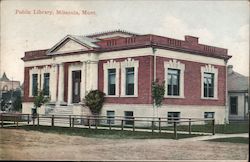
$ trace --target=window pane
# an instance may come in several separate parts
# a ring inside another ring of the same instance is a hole
[[[49,86],[50,74],[48,73],[44,73],[44,86],[43,84],[44,95],[49,95]]]
[[[133,115],[133,111],[125,111],[125,124],[128,125],[133,125],[134,121],[131,119],[134,119]],[[126,120],[127,119],[129,120]]]
[[[115,123],[114,118],[115,118],[114,115],[115,117],[115,112],[113,111],[107,111],[107,115],[108,121],[107,119],[107,124],[114,124]]]
[[[180,87],[179,83],[180,85],[180,70],[174,69],[168,69],[168,95],[177,96],[180,94],[179,85]]]
[[[168,112],[168,124],[172,124],[173,122],[171,121],[175,121],[173,120],[178,121],[180,117],[180,112]]]
[[[205,112],[204,114],[204,118],[214,118],[214,112]]]
[[[116,84],[115,86],[116,82],[116,69],[109,69],[108,72],[108,95],[115,95],[115,90]]]
[[[204,97],[214,97],[214,74],[208,73],[204,73]]]
[[[134,95],[134,68],[126,68],[126,95]]]
[[[232,97],[230,97],[230,114],[235,115],[237,115],[237,111],[238,101],[238,97],[234,96]]]
[[[38,91],[38,74],[33,74],[32,77],[32,95],[35,96],[37,95]]]

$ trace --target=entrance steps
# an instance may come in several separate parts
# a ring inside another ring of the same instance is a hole
[[[53,114],[56,118],[54,120],[54,124],[58,126],[69,126],[70,122],[69,118],[70,114],[73,118],[74,115],[88,115],[89,113],[87,108],[76,105],[70,105],[64,106],[60,105],[51,105],[51,106],[46,108],[45,115],[42,115],[39,121],[41,124],[51,125],[51,118],[42,118],[45,117],[51,117]],[[82,113],[80,114],[74,114],[73,109],[82,109]],[[79,124],[83,122],[79,119],[77,119],[73,122],[76,124]]]

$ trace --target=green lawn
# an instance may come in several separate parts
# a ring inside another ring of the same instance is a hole
[[[249,144],[249,138],[241,137],[233,137],[229,138],[224,138],[214,139],[208,140],[206,141],[219,142],[225,142],[234,143],[238,143]]]
[[[236,133],[248,133],[249,127],[248,123],[244,122],[240,122],[242,123],[232,123],[224,125],[215,125],[215,133],[233,134]],[[193,125],[191,126],[192,132],[202,132],[211,133],[212,131],[212,126],[211,124],[207,124],[205,125]],[[177,126],[178,131],[188,131],[188,126],[184,125],[181,125]],[[172,125],[171,127],[166,127],[162,129],[170,130],[174,130],[173,129]]]
[[[17,127],[7,127],[10,129],[23,129],[28,131],[32,130],[33,131],[37,131],[47,133],[53,133],[71,135],[88,137],[97,138],[117,139],[174,139],[174,135],[171,133],[157,133],[147,132],[129,131],[123,130],[125,131],[117,130],[110,130],[98,129],[76,128],[63,127],[39,126],[21,126]],[[178,139],[198,136],[198,135],[178,134]]]

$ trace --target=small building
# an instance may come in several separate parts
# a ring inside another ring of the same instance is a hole
[[[0,111],[2,110],[6,110],[6,108],[7,106],[10,111],[11,107],[11,103],[12,103],[14,98],[11,98],[13,97],[7,94],[13,93],[13,91],[19,90],[22,91],[20,87],[20,81],[18,81],[10,80],[7,76],[5,72],[4,72],[2,76],[0,78]],[[9,92],[11,91],[12,89],[12,92]]]
[[[249,81],[249,77],[247,77],[234,71],[232,65],[229,65],[228,68],[228,88],[229,114],[229,120],[233,121],[234,120],[244,120],[248,119],[248,112],[249,108],[248,105],[248,101]]]
[[[67,111],[75,115],[80,115],[84,110],[80,103],[87,93],[91,90],[98,89],[102,91],[106,94],[106,99],[100,115],[115,116],[154,116],[153,102],[151,92],[151,85],[153,80],[159,79],[161,83],[165,79],[165,97],[162,105],[158,110],[158,117],[201,118],[215,118],[216,123],[222,124],[227,120],[226,109],[226,93],[227,61],[230,57],[227,52],[227,49],[200,44],[198,38],[193,36],[185,36],[185,40],[181,40],[150,34],[137,34],[119,30],[82,36],[68,35],[49,49],[30,51],[26,52],[22,59],[24,62],[24,94],[23,113],[31,113],[34,98],[39,90],[43,89],[46,95],[50,96],[51,100],[52,109],[63,109],[67,108]],[[47,113],[41,109],[40,113]]]
[[[2,76],[1,78],[0,76],[0,89],[2,92],[6,92],[10,90],[17,90],[15,89],[20,88],[20,81],[18,81],[10,80],[7,76],[5,72],[4,72]]]

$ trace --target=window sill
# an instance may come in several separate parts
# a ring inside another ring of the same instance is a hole
[[[111,98],[114,97],[119,97],[119,95],[106,95],[105,97]]]
[[[124,97],[131,98],[129,97],[134,98],[138,97],[138,95],[137,95],[122,95],[119,97]]]
[[[183,96],[164,96],[164,98],[168,98],[177,99],[185,99],[185,97]]]
[[[202,100],[218,100],[218,98],[214,98],[210,97],[212,98],[206,97],[201,97]]]

